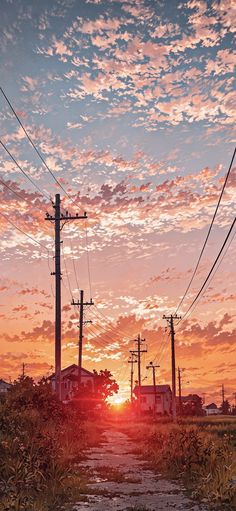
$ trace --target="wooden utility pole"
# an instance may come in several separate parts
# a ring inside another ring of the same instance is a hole
[[[134,350],[133,353],[135,353],[137,356],[138,370],[138,385],[139,389],[138,394],[138,412],[139,416],[141,412],[141,406],[140,408],[141,400],[141,382],[142,384],[141,375],[141,354],[147,352],[146,348],[145,350],[141,350],[142,343],[145,342],[145,339],[141,339],[140,333],[137,339],[134,340],[135,343],[137,343],[137,350]]]
[[[222,384],[222,390],[221,388],[222,396],[222,408],[223,408],[225,400],[225,395],[224,384]]]
[[[181,416],[182,414],[182,389],[181,374],[181,370],[178,366],[178,377],[179,393],[179,410]]]
[[[133,390],[134,372],[134,363],[137,363],[136,355],[134,351],[130,351],[131,354],[131,358],[127,362],[131,364],[131,378],[130,382],[131,384],[130,393],[131,391],[130,398],[132,404],[133,402]]]
[[[78,213],[74,216],[73,216],[66,211],[66,214],[62,214],[60,208],[61,201],[60,194],[55,194],[55,204],[52,205],[55,210],[55,215],[53,216],[46,213],[46,217],[45,220],[55,223],[55,271],[51,273],[55,276],[55,381],[56,393],[60,401],[61,399],[61,274],[61,245],[60,234],[63,227],[67,222],[72,220],[87,219],[86,211],[83,216],[79,216]]]
[[[142,343],[145,342],[145,339],[141,339],[140,333],[137,339],[136,339],[133,341],[137,343],[137,350],[134,350],[133,353],[137,354],[138,370],[138,382],[139,388],[141,385],[141,355],[142,353],[146,353],[147,352],[146,348],[145,350],[141,350]]]
[[[233,393],[233,394],[235,402],[235,408],[236,406],[236,392]]]
[[[167,323],[170,328],[171,342],[171,355],[172,377],[172,412],[173,420],[176,420],[176,377],[175,356],[175,337],[174,324],[174,320],[181,319],[181,317],[180,317],[175,314],[176,315],[165,316],[164,314],[163,319],[167,319]]]
[[[72,305],[77,306],[79,306],[79,340],[78,361],[78,388],[80,387],[81,383],[82,358],[83,346],[83,327],[85,323],[84,320],[84,307],[94,305],[94,303],[91,298],[89,302],[84,302],[84,291],[80,289],[80,300],[76,302],[75,302],[73,298],[72,303]]]
[[[150,362],[148,366],[146,366],[146,369],[150,369],[151,367],[153,374],[153,378],[154,396],[154,408],[153,410],[155,416],[157,404],[157,399],[156,382],[156,375],[155,370],[161,366],[159,365],[154,365],[153,362]]]

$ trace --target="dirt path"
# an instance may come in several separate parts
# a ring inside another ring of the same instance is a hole
[[[134,452],[135,444],[123,433],[113,430],[107,430],[104,435],[104,443],[97,448],[90,449],[87,453],[87,459],[82,465],[84,469],[91,470],[93,474],[92,481],[89,485],[89,493],[86,497],[86,502],[79,503],[72,508],[75,511],[166,511],[174,509],[184,511],[206,511],[205,507],[192,502],[186,495],[184,488],[180,485],[167,480],[164,480],[152,471],[145,469],[143,462]]]

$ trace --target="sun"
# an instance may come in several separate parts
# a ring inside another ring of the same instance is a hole
[[[124,398],[120,396],[114,395],[115,396],[111,396],[109,400],[110,404],[115,406],[118,407],[122,406],[125,402],[125,399]]]

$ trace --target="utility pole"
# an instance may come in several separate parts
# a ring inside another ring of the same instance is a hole
[[[131,385],[131,391],[130,389],[131,394],[130,395],[131,403],[133,403],[133,387],[134,369],[134,363],[137,363],[136,355],[134,351],[130,351],[131,355],[131,357],[128,361],[131,365],[131,381],[130,379]]]
[[[22,368],[22,376],[24,379],[25,375],[25,364],[23,361]]]
[[[133,353],[137,354],[138,362],[138,384],[140,388],[141,386],[141,354],[147,352],[147,349],[143,350],[141,350],[142,343],[145,342],[145,339],[141,339],[140,334],[139,334],[137,339],[136,339],[133,341],[137,343],[137,350],[134,350]]]
[[[156,410],[157,400],[156,383],[156,375],[155,370],[161,366],[159,365],[154,365],[153,362],[150,362],[148,366],[146,366],[146,369],[150,369],[151,367],[153,374],[153,378],[154,396],[154,409],[153,411],[155,416]]]
[[[174,324],[174,320],[181,319],[181,317],[174,315],[166,316],[165,314],[162,318],[167,320],[167,323],[170,328],[171,342],[171,355],[172,375],[172,412],[173,420],[176,420],[176,378],[175,357],[175,337]]]
[[[236,392],[233,393],[233,394],[235,402],[235,409],[236,407]]]
[[[185,370],[184,369],[180,369],[178,366],[178,379],[179,395],[179,412],[181,416],[182,414],[182,384],[181,371]]]
[[[84,302],[84,291],[80,289],[80,300],[76,302],[75,302],[73,298],[72,303],[72,305],[80,307],[79,308],[79,340],[78,361],[78,388],[80,387],[81,383],[82,358],[83,344],[83,327],[85,323],[84,320],[84,307],[94,305],[94,304],[91,298],[89,302]]]
[[[223,410],[225,399],[225,395],[224,384],[222,384],[222,391],[221,389],[222,395],[222,408]]]
[[[137,356],[138,370],[138,385],[139,389],[138,394],[138,413],[140,416],[141,410],[141,386],[142,381],[141,378],[141,354],[147,352],[147,349],[143,350],[141,350],[142,343],[145,342],[145,339],[141,339],[140,333],[137,339],[134,340],[135,343],[137,343],[137,350],[134,350],[133,353],[135,353]]]
[[[67,222],[73,220],[86,219],[87,217],[86,211],[82,217],[77,213],[73,217],[67,210],[65,214],[61,213],[60,207],[61,203],[60,194],[55,194],[55,204],[52,205],[55,210],[55,215],[53,216],[46,213],[46,217],[45,220],[55,223],[55,271],[51,273],[55,276],[55,381],[56,393],[60,401],[61,399],[61,274],[61,243],[60,234],[62,229]]]

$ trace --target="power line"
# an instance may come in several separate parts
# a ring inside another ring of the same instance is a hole
[[[88,245],[88,236],[87,221],[85,221],[85,233],[86,245],[87,263],[88,276],[89,282],[90,298],[92,297],[92,292],[91,279],[90,262],[89,252]]]
[[[25,197],[16,191],[12,188],[6,183],[2,180],[0,178],[0,183],[3,187],[4,186],[19,198],[25,202],[26,201]]]
[[[107,326],[105,325],[106,326],[101,325],[101,328],[107,332],[107,331],[110,332],[111,335],[116,336],[116,337],[119,341],[123,340],[121,336],[119,336],[119,335],[114,327],[110,328],[109,327],[108,325],[113,326],[109,324],[107,321]],[[101,317],[97,314],[97,310],[98,310],[96,306],[95,305],[96,310],[95,312],[94,307],[92,311],[91,312],[96,316],[94,317],[100,321],[101,321]]]
[[[73,299],[73,295],[70,281],[67,265],[65,256],[63,242],[62,244],[62,251],[64,264],[66,276],[67,277],[68,287],[71,297],[71,299]]]
[[[49,249],[47,247],[27,233],[17,226],[5,215],[1,212],[0,211],[0,215],[5,218],[5,220],[11,224],[14,228],[23,234],[34,242],[41,246],[44,249],[49,253]]]
[[[236,221],[236,217],[235,217],[232,223],[227,235],[215,260],[207,276],[204,281],[204,282],[196,296],[190,305],[180,321],[176,324],[179,324],[186,316],[196,302],[205,286],[211,275],[220,257],[229,238],[234,226]]]
[[[226,175],[224,183],[219,197],[213,217],[211,223],[209,227],[205,241],[202,248],[195,268],[192,276],[185,292],[179,303],[179,304],[175,312],[176,315],[185,298],[192,283],[195,276],[201,260],[204,251],[210,235],[216,216],[219,208],[224,191],[228,180],[236,153],[236,149],[234,149],[234,151],[230,164],[228,171]]]
[[[7,153],[18,168],[31,183],[39,192],[42,195],[48,200],[48,198],[51,202],[51,197],[47,194],[44,193],[40,188],[33,180],[23,169],[21,166],[14,157],[2,141],[1,139],[0,142],[0,143],[4,149]]]
[[[218,263],[218,264],[215,269],[215,270],[212,275],[209,281],[205,291],[209,288],[209,286],[213,279],[224,258],[226,255],[230,246],[234,239],[236,235],[236,232],[235,232],[232,237],[226,249]],[[198,300],[192,308],[188,316],[189,317],[190,315],[195,309],[198,304],[199,300]]]
[[[95,304],[94,306],[98,312],[102,317],[103,318],[104,318],[109,325],[111,329],[114,329],[112,330],[116,331],[115,326],[114,328],[111,322],[102,312]],[[122,334],[123,332],[124,337],[128,337],[129,339],[130,335],[130,331],[129,333],[124,331],[122,328],[122,331],[119,327],[119,330]]]
[[[41,160],[44,165],[47,169],[53,178],[54,180],[67,196],[69,199],[73,200],[71,197],[55,176],[47,164],[42,155],[36,146],[22,122],[15,110],[9,99],[3,90],[0,86],[0,90],[8,104],[10,108],[17,120],[24,132],[27,138]]]

